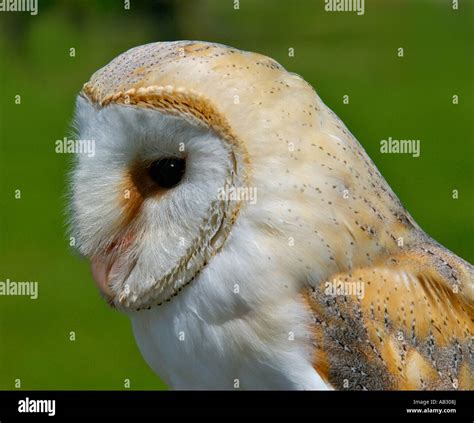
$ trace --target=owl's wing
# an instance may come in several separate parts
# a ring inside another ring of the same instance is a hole
[[[444,248],[431,243],[426,243],[380,261],[368,267],[354,269],[349,273],[339,273],[307,290],[305,294],[305,300],[311,308],[314,318],[314,367],[325,380],[337,389],[474,389],[474,369],[472,340],[474,311],[474,274],[473,267]]]

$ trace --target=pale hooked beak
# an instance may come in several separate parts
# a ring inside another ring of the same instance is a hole
[[[92,275],[96,285],[99,289],[106,297],[110,298],[114,295],[109,286],[109,275],[113,264],[109,258],[102,256],[96,256],[91,259],[91,269]]]
[[[124,263],[126,252],[132,243],[132,236],[126,236],[117,241],[113,242],[104,254],[99,254],[92,257],[90,263],[92,275],[95,282],[101,293],[107,297],[107,300],[112,301],[115,295],[110,286],[112,279],[119,277],[126,279],[129,275],[132,268],[131,263]],[[124,267],[128,269],[124,273]]]

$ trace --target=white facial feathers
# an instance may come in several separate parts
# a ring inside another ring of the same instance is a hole
[[[183,120],[154,111],[116,105],[97,110],[86,99],[78,97],[77,124],[80,137],[94,140],[96,153],[94,157],[80,156],[73,177],[73,224],[79,250],[89,257],[106,254],[107,249],[118,248],[114,272],[110,276],[110,287],[117,296],[116,305],[135,308],[151,306],[167,298],[194,276],[214,251],[210,241],[223,224],[225,206],[218,196],[219,189],[229,182],[234,166],[231,151],[211,130],[193,125]],[[165,157],[179,157],[187,161],[183,180],[173,189],[156,191],[140,186],[146,177],[147,166],[154,161]]]

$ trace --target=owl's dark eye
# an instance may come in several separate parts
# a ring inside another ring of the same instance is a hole
[[[165,158],[154,161],[151,165],[149,169],[149,174],[152,180],[161,187],[166,188],[171,188],[175,186],[180,182],[184,175],[185,169],[185,160],[178,158]]]

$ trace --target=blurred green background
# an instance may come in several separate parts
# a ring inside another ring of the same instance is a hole
[[[159,40],[194,39],[213,41],[266,54],[309,81],[329,107],[335,111],[358,138],[414,218],[430,235],[465,259],[473,262],[473,156],[474,36],[474,1],[460,0],[457,12],[451,8],[452,0],[365,0],[365,14],[324,12],[324,0],[240,0],[238,11],[233,0],[159,1],[132,1],[127,11],[122,0],[90,0],[52,1],[39,0],[39,15],[0,12],[0,280],[39,281],[39,297],[36,301],[23,297],[0,297],[0,389],[14,389],[16,379],[21,380],[21,389],[126,389],[124,380],[130,379],[130,389],[166,389],[141,358],[127,318],[112,310],[101,300],[91,279],[87,263],[69,249],[65,213],[67,177],[73,157],[54,153],[55,141],[71,134],[70,125],[76,95],[90,75],[117,55],[134,46]],[[421,157],[380,154],[380,140],[389,137],[421,140]],[[404,47],[405,57],[397,57],[397,48]],[[459,95],[459,105],[452,104],[452,95]],[[459,190],[459,199],[452,199],[453,189]],[[349,105],[342,102],[345,94],[351,96]],[[16,189],[21,189],[21,200],[14,197]],[[21,95],[21,104],[14,104],[16,95]],[[70,48],[75,48],[76,57],[70,57]],[[71,331],[75,332],[75,341],[70,340]],[[294,58],[287,53],[293,47]]]

